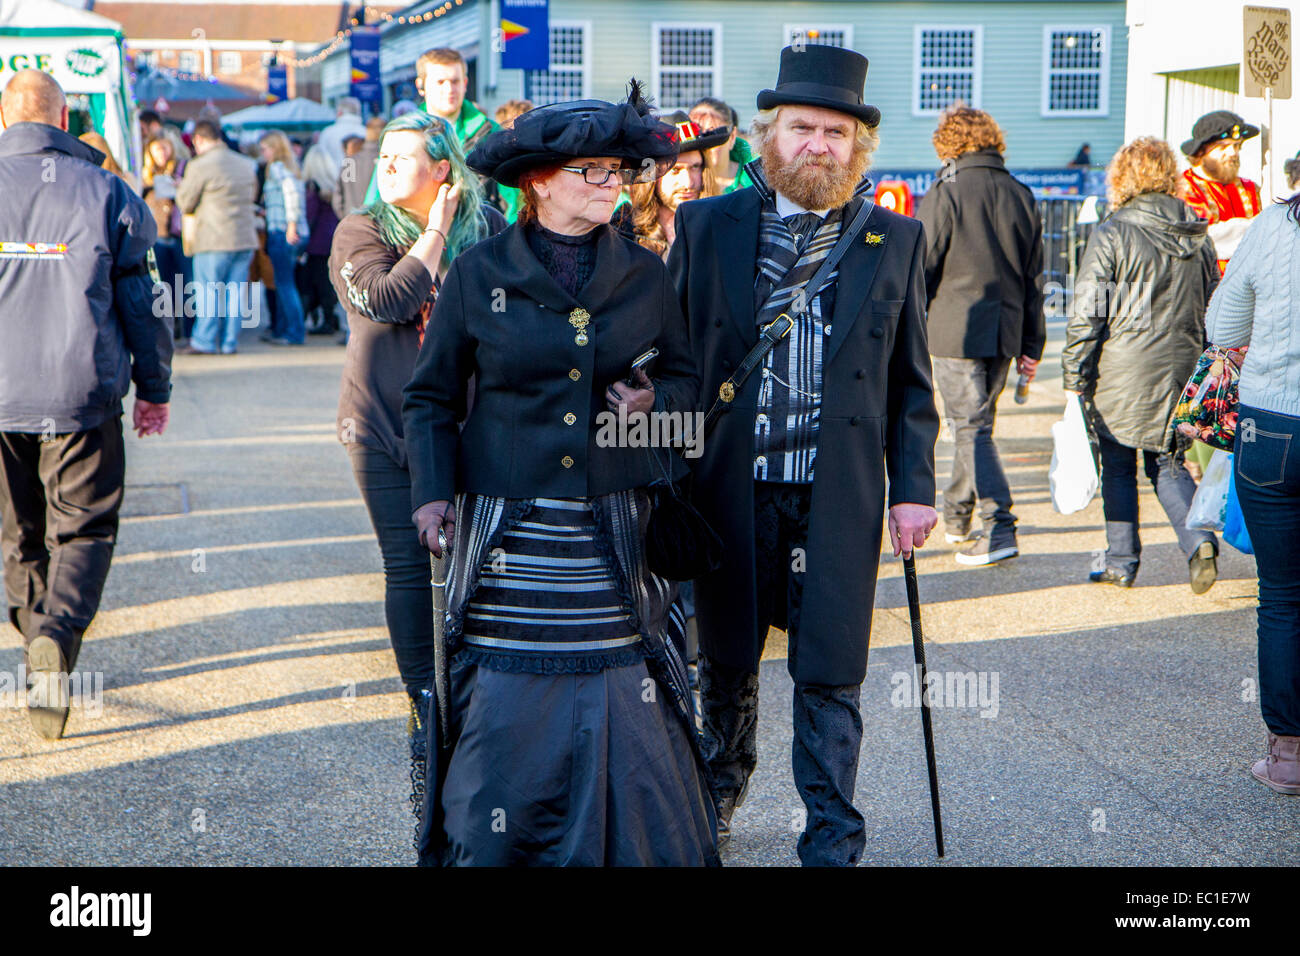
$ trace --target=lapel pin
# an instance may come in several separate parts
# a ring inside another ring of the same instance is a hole
[[[864,243],[868,245],[879,245],[884,243],[884,235],[880,233],[867,231],[869,232],[864,233]]]

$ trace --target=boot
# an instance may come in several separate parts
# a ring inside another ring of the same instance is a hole
[[[1266,735],[1269,755],[1253,765],[1252,773],[1255,778],[1278,793],[1293,795],[1300,795],[1300,736],[1277,735],[1270,732]]]

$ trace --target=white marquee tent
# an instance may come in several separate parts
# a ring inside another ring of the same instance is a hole
[[[120,166],[134,174],[140,173],[141,146],[134,99],[128,86],[121,24],[102,16],[51,0],[0,0],[0,90],[16,72],[33,67],[49,72],[74,102],[83,102],[96,130],[104,136]]]

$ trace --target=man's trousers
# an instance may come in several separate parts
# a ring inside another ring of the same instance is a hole
[[[99,428],[44,437],[41,433],[0,432],[0,537],[9,619],[22,634],[25,647],[38,636],[50,636],[60,645],[71,672],[79,652],[82,636],[97,612],[115,544],[126,469],[121,416],[111,411]]]
[[[797,847],[803,865],[857,865],[865,846],[864,819],[852,805],[863,727],[859,706],[861,685],[829,686],[794,683],[792,768],[796,786],[806,809],[806,820]],[[805,552],[807,541],[812,485],[755,482],[756,583],[758,640],[761,647],[771,625],[787,627],[789,646],[789,667],[793,674],[797,653]],[[757,707],[758,675],[721,664],[700,653],[704,753],[728,815],[757,763]]]

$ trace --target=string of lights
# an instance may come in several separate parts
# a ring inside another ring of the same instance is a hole
[[[405,25],[431,21],[452,11],[454,7],[462,5],[463,0],[447,0],[437,8],[419,14],[395,16],[388,12],[367,7],[363,8],[367,21],[366,26],[377,26],[383,23],[395,23]],[[363,25],[358,18],[352,17],[348,28],[338,31],[330,43],[310,56],[299,58],[290,53],[280,55],[280,62],[297,68],[315,65],[328,57],[350,38],[353,28]]]

